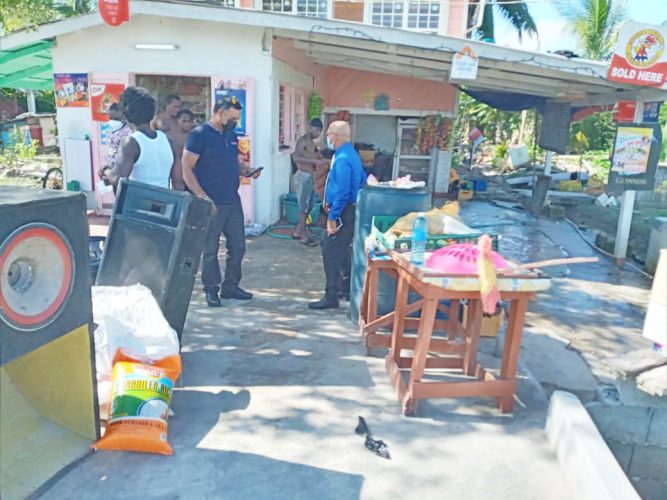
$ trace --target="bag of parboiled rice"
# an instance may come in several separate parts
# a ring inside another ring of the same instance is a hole
[[[167,441],[167,422],[173,387],[181,372],[181,360],[179,355],[169,356],[159,360],[143,359],[136,359],[118,349],[114,359],[112,389],[109,407],[109,418],[105,435],[92,446],[97,449],[135,451],[171,455],[173,451]]]

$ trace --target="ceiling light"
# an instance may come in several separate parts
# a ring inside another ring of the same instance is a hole
[[[134,48],[140,50],[174,50],[178,49],[178,45],[174,44],[168,44],[146,43],[139,43],[134,45]]]

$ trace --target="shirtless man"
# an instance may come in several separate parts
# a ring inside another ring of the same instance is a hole
[[[313,206],[314,186],[313,175],[319,166],[327,165],[328,161],[323,157],[315,143],[321,136],[323,125],[321,119],[315,118],[310,121],[310,131],[300,138],[291,157],[297,168],[295,175],[297,200],[299,209],[299,220],[292,237],[309,246],[316,246],[318,243],[310,237],[306,228],[306,220]]]
[[[179,130],[179,126],[177,116],[181,108],[181,100],[179,96],[174,94],[168,94],[162,100],[162,110],[156,117],[154,121],[151,125],[157,130],[159,130],[165,133],[169,139],[174,139],[174,135]]]
[[[176,129],[171,131],[171,141],[177,158],[183,157],[183,149],[190,133],[194,127],[194,116],[189,109],[181,109],[176,116],[176,120],[179,126]],[[174,171],[172,177],[172,188],[181,191],[186,188],[183,180],[183,173],[181,169],[181,162],[179,161],[174,167]]]

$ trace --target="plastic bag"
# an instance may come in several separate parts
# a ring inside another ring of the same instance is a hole
[[[148,358],[136,359],[119,349],[114,361],[113,378],[108,424],[104,436],[92,446],[96,449],[132,451],[171,455],[173,451],[167,440],[167,422],[173,387],[181,371],[181,360],[179,355],[171,356],[155,361]]]
[[[106,405],[109,399],[113,359],[118,349],[121,348],[140,357],[146,357],[156,360],[179,353],[179,341],[176,333],[165,319],[157,302],[148,288],[142,285],[117,287],[92,286],[93,321],[98,325],[94,333],[99,405]]]

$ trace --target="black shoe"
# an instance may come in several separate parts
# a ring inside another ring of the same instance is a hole
[[[331,299],[326,296],[316,302],[312,302],[307,305],[311,309],[318,310],[331,309],[335,309],[339,307],[339,301],[337,300]]]
[[[216,290],[207,290],[209,291],[205,291],[205,295],[207,304],[210,307],[221,307],[221,303],[220,299]]]
[[[220,290],[220,299],[224,299],[249,300],[253,298],[253,294],[245,291],[238,287],[233,290]]]

